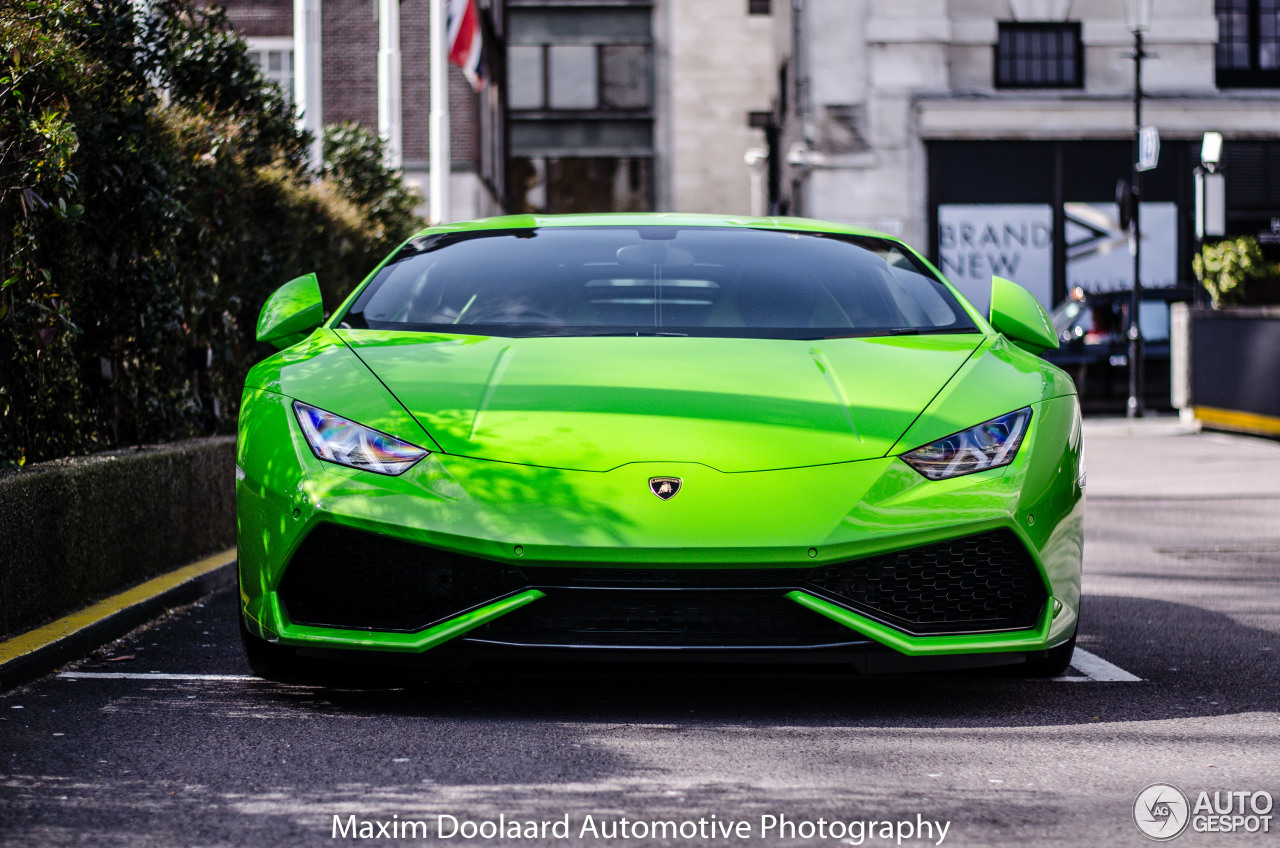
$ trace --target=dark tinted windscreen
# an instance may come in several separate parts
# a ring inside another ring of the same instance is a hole
[[[972,332],[976,328],[950,292],[916,260],[889,241],[866,237],[741,229],[609,226],[490,231],[424,236],[409,243],[378,274],[343,317],[339,326],[512,336],[669,333],[695,335],[797,338],[920,332]]]

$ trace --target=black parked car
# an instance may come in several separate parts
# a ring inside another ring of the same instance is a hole
[[[1128,336],[1131,295],[1129,291],[1088,292],[1077,288],[1051,312],[1061,345],[1059,349],[1046,352],[1045,358],[1067,371],[1074,379],[1084,410],[1098,412],[1119,412],[1125,409],[1129,391]],[[1184,288],[1163,289],[1145,289],[1142,293],[1140,323],[1145,343],[1144,402],[1150,409],[1170,409],[1170,303],[1191,301],[1192,290]]]

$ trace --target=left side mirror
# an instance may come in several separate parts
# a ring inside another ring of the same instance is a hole
[[[990,322],[994,328],[1022,348],[1036,354],[1059,347],[1059,341],[1050,316],[1037,299],[1028,291],[1010,280],[993,276],[990,312]]]
[[[281,349],[301,341],[323,321],[322,299],[316,275],[312,273],[292,280],[275,291],[264,304],[256,330],[256,337],[259,342],[269,343]]]

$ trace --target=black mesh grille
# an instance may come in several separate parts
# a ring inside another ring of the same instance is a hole
[[[523,577],[518,569],[329,524],[320,524],[307,536],[290,562],[279,591],[290,619],[300,624],[398,631],[414,631],[524,587]]]
[[[796,588],[806,575],[808,569],[800,568],[781,569],[775,568],[711,567],[701,569],[650,567],[644,568],[531,566],[523,569],[530,587],[643,587],[666,588]]]
[[[469,633],[467,637],[515,644],[638,647],[804,647],[865,642],[859,634],[786,599],[781,591],[718,590],[660,591],[640,589],[549,589],[546,597]]]
[[[543,644],[658,644],[795,645],[849,641],[852,632],[784,598],[789,589],[805,590],[914,634],[1020,629],[1035,626],[1047,596],[1032,558],[1011,531],[1002,530],[869,558],[813,568],[751,568],[739,566],[692,568],[577,566],[510,566],[323,523],[305,539],[286,570],[279,592],[290,619],[302,624],[411,632],[526,588],[541,588],[548,596],[473,632],[472,636]]]
[[[1011,531],[1001,530],[815,569],[809,576],[810,585],[828,598],[915,634],[1026,628],[1035,626],[1047,597],[1038,571],[1028,552]]]

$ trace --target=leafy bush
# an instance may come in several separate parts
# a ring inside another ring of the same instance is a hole
[[[373,131],[357,123],[345,122],[326,128],[323,141],[324,174],[347,197],[367,210],[372,221],[386,233],[398,232],[421,225],[415,210],[422,200],[415,192],[407,191],[399,172],[388,168],[384,163],[383,143]]]
[[[1243,236],[1205,245],[1199,254],[1193,258],[1193,268],[1197,278],[1210,294],[1214,309],[1241,300],[1249,284],[1280,275],[1280,266],[1266,260],[1256,239],[1251,236]]]
[[[117,445],[167,440],[233,427],[244,373],[263,352],[252,342],[258,309],[272,289],[295,276],[314,270],[334,296],[350,290],[393,245],[422,224],[411,213],[418,200],[385,168],[376,137],[351,128],[335,130],[340,158],[321,180],[305,168],[306,139],[276,86],[264,81],[221,12],[196,9],[185,0],[155,0],[141,13],[127,0],[10,0],[0,19],[0,379],[0,463],[35,461]]]

